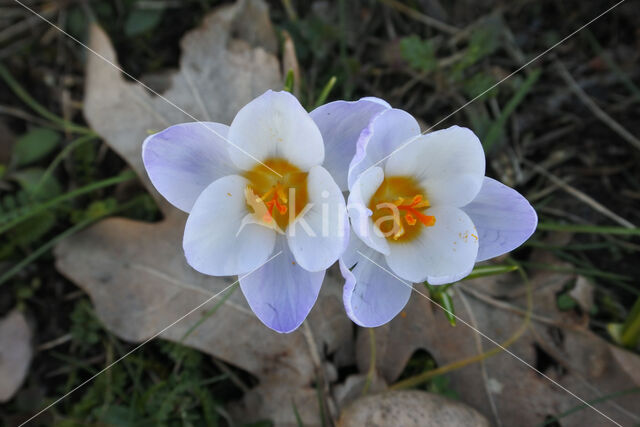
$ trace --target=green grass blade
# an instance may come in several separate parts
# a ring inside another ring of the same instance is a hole
[[[118,184],[135,178],[135,174],[131,170],[123,172],[119,175],[101,181],[95,182],[62,195],[48,201],[34,206],[18,217],[11,220],[0,226],[0,235],[21,222],[41,212],[51,208],[63,202],[99,189]]]
[[[630,236],[640,236],[640,228],[629,228],[614,226],[598,226],[574,224],[543,223],[539,223],[537,229],[544,231],[563,231],[575,233],[604,234]]]
[[[65,157],[76,148],[81,145],[87,142],[97,139],[97,134],[88,134],[80,137],[71,142],[58,153],[54,159],[47,168],[43,174],[39,181],[34,188],[33,193],[37,194],[44,182],[46,182],[56,168]]]
[[[483,144],[486,152],[489,152],[500,137],[508,119],[528,93],[541,75],[541,69],[535,69],[531,73],[513,96],[508,102],[502,110],[499,117],[493,122],[483,139]]]
[[[518,270],[519,267],[515,265],[489,265],[485,266],[476,266],[470,274],[461,281],[471,280],[482,277],[503,274],[511,272]]]
[[[107,216],[123,210],[138,202],[139,198],[137,198],[112,210],[106,212],[99,216],[93,217],[80,222],[61,233],[38,248],[7,271],[0,276],[0,285],[2,285],[25,267],[41,256],[62,240],[72,235],[98,220]]]
[[[322,90],[316,102],[315,106],[316,108],[324,104],[326,101],[335,84],[337,80],[335,76],[332,76]]]
[[[62,118],[52,113],[46,108],[39,103],[21,86],[18,83],[3,64],[0,64],[0,76],[15,94],[26,104],[37,113],[41,115],[41,116],[68,131],[77,133],[86,134],[95,133],[90,129],[83,126],[77,125]]]
[[[538,425],[538,427],[543,427],[549,425],[558,423],[560,419],[599,403],[601,403],[611,399],[623,396],[640,392],[640,386],[632,388],[609,394],[589,401],[584,404],[579,405],[564,412],[556,416],[550,418],[544,422]]]
[[[179,342],[184,344],[184,340],[203,323],[209,318],[225,303],[238,287],[238,283],[235,283],[230,289],[226,291],[222,298],[220,298],[212,308],[206,312],[204,314],[195,324],[188,329],[182,337]]]

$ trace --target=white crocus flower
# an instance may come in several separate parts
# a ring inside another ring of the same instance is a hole
[[[408,301],[412,288],[403,282],[428,282],[434,285],[456,282],[468,275],[476,263],[502,254],[514,249],[526,241],[536,228],[537,216],[530,204],[515,190],[485,176],[485,158],[482,144],[471,130],[456,126],[422,135],[417,120],[402,110],[388,108],[368,119],[368,124],[351,144],[356,149],[347,173],[350,192],[348,207],[353,232],[349,246],[339,263],[346,281],[342,295],[347,313],[360,326],[373,327],[385,324],[401,311]]]
[[[327,268],[335,262],[345,249],[349,235],[344,197],[330,173],[321,166],[325,158],[325,148],[319,128],[293,95],[286,92],[268,91],[239,110],[230,126],[209,122],[198,122],[175,125],[147,138],[143,145],[143,161],[153,185],[171,203],[189,214],[184,233],[183,246],[188,263],[195,269],[205,274],[217,276],[239,275],[241,289],[254,313],[270,328],[282,333],[294,331],[307,316],[316,300]],[[340,156],[336,153],[327,157],[334,163]]]

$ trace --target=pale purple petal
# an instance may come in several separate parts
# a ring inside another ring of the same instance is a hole
[[[482,185],[485,171],[485,158],[482,145],[479,140],[471,130],[457,126],[453,126],[447,129],[437,131],[421,136],[392,154],[387,161],[384,168],[385,176],[408,175],[418,180],[426,192],[426,196],[433,207],[442,205],[460,207],[470,203],[477,195]]]
[[[371,96],[367,97],[364,97],[359,100],[362,101],[367,101],[374,102],[379,104],[387,109],[391,109],[391,105],[386,101],[380,98],[379,98]]]
[[[289,247],[298,263],[303,268],[309,271],[316,271],[325,270],[335,262],[345,250],[349,238],[348,221],[344,196],[327,170],[320,166],[313,166],[309,172],[307,182],[307,189],[309,198],[308,207],[286,230]]]
[[[347,179],[349,164],[356,153],[356,144],[363,129],[367,127],[373,118],[386,109],[390,108],[387,103],[377,98],[364,98],[356,102],[338,101],[332,102],[321,106],[312,111],[310,115],[320,130],[323,137],[325,148],[325,160],[323,165],[332,175],[342,191],[348,190]]]
[[[250,306],[259,319],[268,327],[280,333],[286,333],[294,331],[305,319],[316,301],[325,274],[324,270],[317,272],[310,272],[305,270],[297,264],[293,255],[289,250],[284,236],[278,236],[273,258],[257,269],[239,278],[241,288]]]
[[[537,214],[527,200],[515,190],[491,178],[485,177],[480,192],[472,202],[462,208],[472,220],[478,232],[479,246],[477,261],[483,261],[506,253],[516,248],[526,241],[535,231],[537,224]]]
[[[302,170],[307,171],[313,166],[322,164],[324,159],[324,147],[322,137],[317,126],[296,98],[288,92],[276,92],[269,90],[246,105],[237,113],[229,129],[229,139],[234,144],[229,146],[229,155],[233,163],[239,168],[245,170],[252,169],[257,164],[272,158],[283,159]]]
[[[243,223],[243,219],[250,215],[245,201],[244,190],[248,183],[246,179],[237,175],[229,175],[215,181],[207,187],[197,199],[187,220],[183,240],[183,247],[188,263],[195,269],[202,273],[217,276],[235,275],[247,272],[261,265],[273,252],[276,231],[255,223]]]
[[[214,181],[223,176],[235,173],[237,169],[231,164],[227,151],[228,142],[225,141],[229,127],[220,123],[206,122],[194,122],[175,125],[146,138],[143,144],[142,152],[143,162],[151,181],[160,194],[176,207],[186,212],[190,211],[197,198],[204,189]]]
[[[472,221],[461,209],[448,206],[439,206],[427,209],[423,214],[435,217],[435,225],[428,227],[421,226],[421,231],[415,238],[407,242],[398,241],[389,243],[390,252],[386,257],[387,262],[393,272],[403,279],[413,282],[420,282],[426,280],[435,285],[449,283],[458,280],[471,271],[476,259],[478,248],[478,237]]]
[[[343,302],[348,316],[357,324],[364,327],[377,327],[390,321],[404,308],[409,299],[412,289],[412,285],[394,277],[386,263],[383,255],[371,249],[364,253],[365,257],[361,255],[352,271],[347,268],[344,262],[340,261],[340,268],[345,281],[343,292]]]
[[[375,165],[383,167],[387,156],[420,133],[419,123],[410,114],[398,109],[388,109],[377,115],[361,133],[358,139],[356,147],[356,153],[349,165],[348,182],[350,189],[361,173]]]

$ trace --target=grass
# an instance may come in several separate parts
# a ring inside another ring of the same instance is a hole
[[[76,386],[100,367],[126,353],[132,346],[107,332],[97,319],[88,300],[71,283],[56,272],[51,251],[56,242],[107,216],[120,215],[149,222],[159,219],[159,211],[121,159],[84,122],[81,112],[84,52],[40,23],[0,42],[0,126],[0,137],[21,136],[36,128],[54,132],[59,145],[22,166],[0,144],[0,315],[16,306],[29,313],[36,325],[38,346],[67,336],[71,337],[36,354],[27,380],[15,399],[0,406],[0,419],[11,420],[29,415]],[[528,194],[546,194],[536,205],[541,218],[537,233],[515,256],[528,271],[549,270],[584,275],[597,286],[593,323],[613,325],[607,339],[636,350],[640,320],[635,279],[640,275],[637,259],[640,246],[640,154],[573,98],[547,57],[530,70],[503,83],[441,125],[461,124],[471,127],[482,137],[488,156],[488,174]],[[530,5],[525,2],[503,3],[500,9],[478,5],[467,8],[443,2],[444,11],[420,9],[419,2],[371,1],[337,3],[337,7],[325,9],[309,2],[272,2],[271,15],[277,32],[286,30],[293,39],[301,66],[301,96],[303,105],[316,106],[333,99],[378,96],[420,118],[427,126],[443,117],[600,12],[593,3],[576,2],[560,6],[549,0]],[[95,425],[230,425],[224,404],[243,395],[227,373],[198,351],[159,340],[149,344],[47,414],[42,423],[60,426]],[[73,1],[60,6],[54,20],[75,36],[85,41],[89,12],[104,26],[114,42],[123,68],[136,77],[178,67],[179,39],[220,2],[205,0],[160,3],[158,10],[149,10],[148,2],[124,1],[116,7],[106,0],[98,0],[85,7]],[[633,13],[620,7],[615,20],[604,18],[553,53],[599,106],[638,136],[638,103],[637,68],[621,51],[635,49]],[[528,169],[523,160],[534,162],[637,226],[633,228],[617,227],[587,204],[557,189],[544,175]],[[455,397],[430,355],[418,354],[411,359],[402,379],[422,375],[421,388]],[[0,32],[25,20],[19,9],[0,4]],[[515,267],[498,265],[474,269],[475,277],[511,272]],[[560,265],[531,261],[533,250],[549,252],[566,264]],[[301,426],[299,407],[282,402]],[[234,287],[207,313],[209,317],[235,291]],[[433,297],[449,308],[446,288]],[[554,417],[548,424],[583,408],[578,407]],[[256,381],[244,372],[232,371],[251,384]],[[559,128],[571,129],[560,138],[554,132]],[[183,335],[185,340],[199,324]]]

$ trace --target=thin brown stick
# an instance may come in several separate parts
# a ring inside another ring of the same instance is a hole
[[[546,177],[555,184],[562,188],[565,191],[573,196],[614,221],[624,227],[629,228],[635,228],[636,226],[632,223],[616,214],[594,199],[586,194],[569,185],[562,179],[536,164],[525,159],[522,160],[538,172]]]
[[[599,107],[580,86],[571,75],[564,65],[560,61],[556,60],[555,63],[560,75],[570,87],[575,94],[595,116],[626,141],[628,142],[636,148],[640,150],[640,140],[636,137]]]
[[[424,14],[396,0],[381,0],[379,1],[391,7],[415,20],[423,23],[436,29],[448,34],[453,35],[457,34],[460,30],[458,28],[440,21],[434,18]]]

